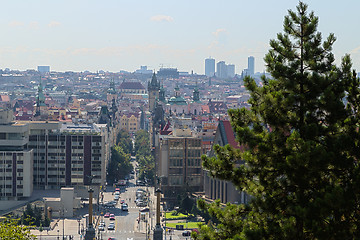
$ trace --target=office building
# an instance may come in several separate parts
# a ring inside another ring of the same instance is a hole
[[[158,78],[165,79],[169,78],[178,79],[179,77],[179,70],[178,72],[177,68],[160,68],[157,72],[157,74]]]
[[[203,191],[203,178],[201,161],[202,147],[202,138],[192,136],[190,129],[175,129],[172,135],[159,135],[158,141],[159,151],[159,160],[157,168],[157,175],[161,177],[161,189],[166,199],[175,200],[177,196],[181,191],[198,192]]]
[[[205,58],[205,75],[208,77],[213,77],[215,73],[215,59],[211,58],[207,58],[206,60]]]
[[[5,196],[7,200],[15,200],[31,196],[32,189],[59,189],[65,186],[84,187],[84,185],[90,185],[99,187],[105,184],[106,173],[105,169],[110,157],[110,137],[106,124],[75,124],[71,123],[67,124],[56,121],[52,122],[44,121],[26,121],[12,122],[12,110],[8,109],[0,109],[0,173],[0,195],[0,199]]]
[[[228,74],[227,70],[227,66],[224,61],[221,61],[217,63],[216,70],[216,76],[219,78],[223,79],[227,78],[227,74]]]
[[[227,67],[227,77],[232,78],[235,76],[235,65],[233,64],[228,64]]]
[[[105,167],[107,163],[109,150],[106,145],[107,139],[107,128],[101,125],[91,124],[63,124],[60,122],[50,122],[36,121],[34,122],[28,122],[29,126],[29,143],[28,148],[33,150],[34,163],[33,166],[34,188],[41,189],[58,189],[65,186],[105,185]]]
[[[26,149],[29,142],[28,128],[28,124],[20,124],[12,122],[13,116],[12,110],[8,109],[0,109],[0,200],[12,201],[13,203],[26,197],[30,197],[33,190],[33,150]],[[2,205],[0,209],[5,208]],[[11,204],[9,201],[7,204]]]
[[[49,73],[50,71],[50,66],[39,66],[37,67],[38,71],[38,72],[43,73]]]
[[[249,56],[248,59],[248,65],[247,74],[251,76],[254,76],[255,70],[255,60],[253,56]]]

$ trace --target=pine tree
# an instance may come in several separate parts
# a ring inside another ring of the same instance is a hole
[[[279,33],[276,40],[270,40],[270,49],[264,60],[272,79],[263,79],[263,86],[258,86],[252,78],[245,78],[245,84],[251,95],[251,109],[230,110],[229,115],[239,143],[247,148],[244,152],[227,147],[215,146],[216,158],[203,158],[205,168],[209,169],[212,176],[231,181],[240,189],[249,193],[253,198],[247,206],[237,206],[229,204],[221,210],[218,204],[207,205],[201,200],[198,205],[217,218],[220,223],[214,226],[210,224],[202,228],[196,239],[360,239],[359,201],[360,197],[360,171],[358,162],[360,158],[359,137],[359,108],[360,104],[359,81],[351,70],[351,61],[348,55],[343,57],[341,67],[334,65],[334,56],[331,50],[336,38],[332,33],[323,42],[321,34],[317,31],[318,19],[313,12],[308,12],[308,6],[300,1],[296,11],[289,10],[284,20],[284,33]],[[236,165],[239,159],[246,160],[244,165]]]

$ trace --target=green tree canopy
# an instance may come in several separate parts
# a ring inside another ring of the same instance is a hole
[[[0,239],[5,240],[28,240],[33,239],[36,237],[32,235],[31,236],[29,228],[27,226],[23,226],[17,225],[16,221],[6,220],[2,222],[0,222]]]
[[[359,140],[359,81],[351,70],[350,56],[344,56],[340,67],[335,66],[332,46],[335,41],[334,35],[330,34],[325,41],[317,30],[318,19],[313,12],[308,12],[306,4],[300,2],[295,11],[290,10],[284,20],[284,33],[279,33],[276,40],[270,40],[270,49],[264,60],[272,79],[263,79],[263,86],[258,86],[252,78],[245,78],[245,84],[251,95],[251,109],[230,110],[229,115],[239,143],[246,147],[246,151],[241,152],[228,146],[215,148],[216,158],[203,158],[204,165],[214,177],[231,181],[240,189],[250,194],[253,198],[247,206],[237,206],[229,204],[222,210],[217,204],[207,205],[200,201],[199,205],[219,220],[219,224],[204,226],[195,239],[360,239],[359,201],[360,197]],[[240,159],[246,162],[242,165],[237,164]]]
[[[131,159],[130,154],[125,153],[122,148],[121,146],[116,145],[112,147],[111,152],[111,158],[110,162],[108,166],[108,181],[112,182],[116,180],[124,179],[130,172],[132,170],[132,166],[130,160]]]
[[[117,135],[116,144],[122,147],[123,151],[126,153],[131,154],[133,150],[133,145],[132,140],[129,134],[129,132],[124,129],[121,129]]]
[[[150,184],[154,182],[155,176],[155,161],[153,156],[151,153],[150,143],[149,138],[149,134],[147,131],[143,130],[139,130],[136,134],[135,139],[135,146],[136,158],[139,165],[139,178],[143,180],[147,179]]]

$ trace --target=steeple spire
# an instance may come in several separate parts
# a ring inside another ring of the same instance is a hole
[[[196,85],[193,92],[193,101],[196,101],[194,102],[199,101],[200,101],[199,91],[197,85],[197,79],[196,81]]]

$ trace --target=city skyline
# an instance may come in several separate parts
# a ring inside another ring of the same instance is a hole
[[[236,73],[240,74],[242,70],[247,68],[248,56],[255,56],[255,71],[260,72],[265,70],[263,58],[268,51],[270,39],[276,38],[276,34],[282,31],[283,20],[289,8],[295,10],[298,0],[279,0],[275,3],[266,1],[243,2],[232,0],[219,4],[215,1],[185,1],[179,2],[157,1],[107,1],[106,3],[95,1],[70,1],[66,0],[59,2],[39,0],[29,2],[1,2],[4,11],[0,19],[2,34],[0,49],[0,69],[8,68],[16,70],[34,69],[42,65],[49,66],[54,71],[94,71],[101,70],[115,72],[124,70],[132,72],[146,64],[151,69],[157,70],[161,67],[175,67],[183,71],[205,74],[204,59],[210,56],[217,62],[224,61],[235,65]],[[331,31],[337,38],[333,50],[337,64],[346,53],[351,54],[354,69],[360,71],[360,45],[358,33],[348,26],[360,20],[357,10],[360,6],[360,2],[352,0],[344,4],[334,0],[329,1],[304,1],[319,19],[319,30],[325,39]]]

